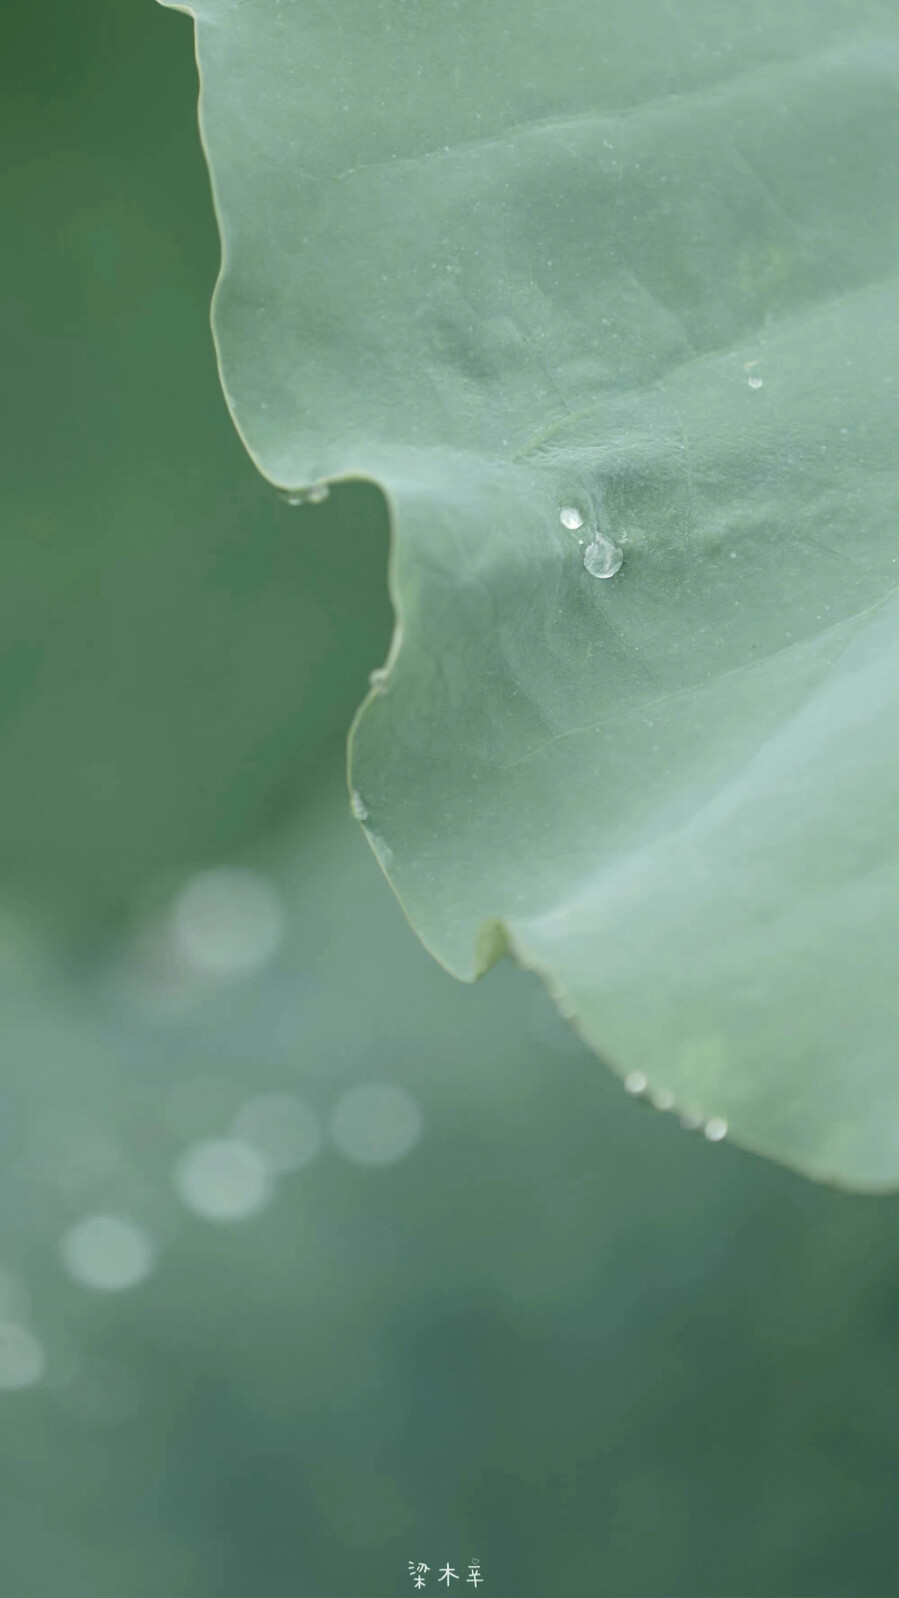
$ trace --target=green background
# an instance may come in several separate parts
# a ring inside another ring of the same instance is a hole
[[[98,0],[87,9],[55,3],[17,10],[3,66],[3,469],[0,869],[2,1129],[0,1265],[26,1289],[48,1369],[39,1385],[0,1394],[0,1598],[371,1598],[410,1591],[409,1560],[456,1567],[481,1559],[484,1597],[630,1598],[885,1598],[895,1592],[895,1204],[820,1189],[726,1145],[712,1147],[637,1104],[567,1032],[534,980],[504,964],[475,989],[456,985],[419,949],[348,814],[341,778],[344,730],[389,640],[384,509],[373,489],[343,486],[322,507],[289,508],[255,473],[232,430],[218,387],[206,312],[219,254],[195,123],[196,82],[188,21],[143,0]],[[185,1144],[170,1111],[180,1084],[200,1082],[197,1135],[221,1135],[240,1101],[265,1091],[297,1091],[326,1119],[345,1089],[374,1079],[400,1085],[421,1107],[425,1134],[407,1158],[380,1170],[351,1165],[328,1147],[257,1215],[231,1227],[205,1224],[178,1205],[170,1173]],[[288,912],[285,942],[264,970],[163,1005],[140,1002],[140,926],[197,868],[223,862],[250,864],[277,883]],[[58,1238],[73,1221],[97,1211],[130,1216],[160,1242],[158,1268],[133,1292],[103,1295],[69,1280],[59,1265]]]

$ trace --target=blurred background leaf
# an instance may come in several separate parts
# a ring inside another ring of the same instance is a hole
[[[83,16],[62,5],[20,21],[17,46],[5,63],[3,209],[11,242],[3,261],[5,500],[0,575],[4,779],[0,796],[0,862],[7,887],[43,895],[86,922],[118,910],[155,870],[237,847],[292,811],[323,751],[338,744],[390,634],[384,575],[386,528],[380,495],[360,485],[318,509],[290,507],[258,478],[236,437],[222,401],[207,321],[219,250],[195,125],[196,82],[187,23],[131,1],[96,7],[88,39]]]
[[[886,1598],[895,1592],[895,1204],[819,1190],[633,1103],[569,1034],[534,981],[505,965],[471,990],[453,982],[419,949],[347,813],[341,768],[346,724],[388,639],[383,508],[371,490],[344,488],[321,507],[290,509],[252,472],[218,393],[206,312],[218,251],[196,130],[188,22],[147,3],[96,0],[88,18],[57,1],[17,15],[4,69],[6,251],[2,281],[6,411],[2,572],[2,1230],[0,1234],[1,1598],[372,1598],[411,1590],[406,1564],[481,1561],[485,1595]]]

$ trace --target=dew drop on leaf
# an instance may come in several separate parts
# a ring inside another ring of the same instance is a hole
[[[575,531],[582,527],[584,519],[582,514],[575,506],[565,506],[560,511],[560,520],[563,526],[570,530]]]
[[[385,870],[389,867],[393,859],[393,851],[381,835],[369,830],[367,834],[369,842],[376,856]]]
[[[355,818],[361,822],[367,821],[369,813],[368,809],[358,792],[354,790],[351,795],[351,809]]]
[[[612,577],[620,570],[623,562],[623,552],[615,543],[600,534],[590,543],[584,553],[584,566],[588,573],[596,578],[605,579]]]
[[[327,483],[321,482],[314,484],[308,488],[294,490],[284,495],[287,505],[294,507],[309,504],[320,504],[329,497],[330,491]]]
[[[748,379],[748,386],[754,390],[760,389],[763,385],[763,379],[757,375],[751,375]]]
[[[705,1123],[704,1134],[707,1140],[715,1142],[723,1140],[727,1136],[728,1125],[727,1121],[721,1117],[712,1117]]]
[[[652,1106],[661,1111],[666,1112],[672,1109],[674,1104],[674,1094],[668,1089],[659,1089],[651,1090],[649,1095]]]

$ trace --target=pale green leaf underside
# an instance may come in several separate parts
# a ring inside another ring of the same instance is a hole
[[[281,487],[362,474],[383,485],[393,520],[392,590],[399,623],[388,675],[365,704],[354,731],[352,779],[372,842],[422,939],[453,972],[470,979],[507,945],[541,973],[582,1034],[621,1071],[639,1071],[694,1115],[724,1117],[738,1141],[823,1178],[874,1188],[899,1178],[895,1100],[895,636],[894,256],[895,45],[892,6],[841,0],[627,0],[204,0],[196,6],[204,130],[225,246],[215,317],[225,392],[258,466]],[[584,535],[597,530],[624,548],[623,569],[606,583],[584,570]],[[582,535],[560,525],[561,506],[582,511]]]

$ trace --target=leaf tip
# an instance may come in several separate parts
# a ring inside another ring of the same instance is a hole
[[[475,949],[475,973],[477,978],[483,976],[504,956],[509,952],[509,938],[505,923],[494,919],[483,923],[477,933]]]

